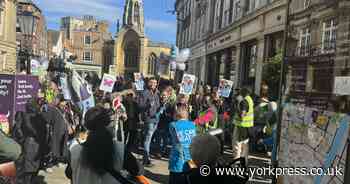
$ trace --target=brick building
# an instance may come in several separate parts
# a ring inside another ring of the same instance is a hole
[[[73,68],[80,72],[85,72],[89,71],[96,72],[100,76],[101,76],[104,62],[105,63],[111,64],[113,60],[113,47],[106,47],[106,45],[110,44],[113,40],[111,35],[108,31],[108,23],[105,21],[98,21],[92,16],[86,16],[80,17],[63,17],[61,20],[61,28],[63,43],[63,48],[65,48],[67,52],[72,54],[77,57],[73,64]]]

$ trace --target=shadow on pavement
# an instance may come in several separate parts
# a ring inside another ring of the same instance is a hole
[[[167,184],[168,182],[168,177],[167,175],[157,174],[151,172],[147,170],[145,170],[145,176],[151,180],[152,180],[159,183],[163,184]]]
[[[44,176],[38,176],[34,179],[33,184],[47,184],[47,182],[45,180]]]

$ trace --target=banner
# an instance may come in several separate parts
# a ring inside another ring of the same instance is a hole
[[[180,94],[183,94],[188,95],[192,94],[193,88],[195,81],[196,77],[193,75],[188,74],[184,74],[180,88]]]
[[[11,122],[13,116],[14,110],[14,97],[15,83],[15,79],[13,75],[5,75],[1,74],[0,77],[0,115],[5,116],[7,116],[10,122]]]
[[[14,78],[16,78],[15,95],[15,112],[21,111],[25,111],[25,104],[31,99],[37,96],[38,92],[40,88],[39,80],[37,76],[23,75],[18,75]]]
[[[28,101],[34,97],[36,97],[40,87],[38,77],[34,76],[26,75],[8,75],[0,74],[0,115],[2,120],[5,120],[5,116],[11,124],[13,122],[13,118],[16,112],[21,111],[25,111],[25,105]]]
[[[84,114],[88,109],[89,109],[95,106],[95,103],[91,86],[89,85],[87,81],[86,81],[75,71],[73,71],[72,80],[72,87],[78,99],[77,103]]]
[[[144,81],[141,73],[134,73],[134,78],[135,84],[134,82],[137,91],[143,91],[144,89]]]
[[[60,87],[63,94],[65,100],[71,100],[72,98],[71,92],[70,92],[68,83],[67,78],[67,77],[68,76],[64,75],[60,77]]]
[[[228,98],[230,95],[232,89],[233,83],[233,81],[222,79],[221,79],[219,84],[218,91],[219,95],[223,97]]]
[[[114,85],[116,81],[116,77],[112,75],[106,74],[104,74],[101,82],[100,87],[99,89],[106,92],[110,92],[110,94],[113,90]]]

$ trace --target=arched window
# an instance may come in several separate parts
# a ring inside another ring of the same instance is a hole
[[[140,25],[140,8],[138,3],[135,3],[134,10],[134,19],[137,25]]]
[[[156,73],[157,56],[153,53],[148,57],[148,63],[149,61],[148,66],[148,74],[153,75],[157,74]]]
[[[125,56],[124,61],[125,67],[130,68],[137,68],[138,66],[138,46],[133,42],[129,43],[128,44],[125,48],[124,53],[125,51]]]

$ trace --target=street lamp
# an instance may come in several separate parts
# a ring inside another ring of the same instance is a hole
[[[26,68],[27,74],[31,74],[31,65],[30,58],[33,54],[32,51],[33,37],[36,31],[37,24],[39,18],[32,13],[34,12],[23,11],[25,12],[22,12],[17,15],[18,19],[18,23],[20,28],[20,31],[23,36],[24,40],[23,38],[24,44],[20,46],[20,50],[21,56],[25,57],[26,64]]]

